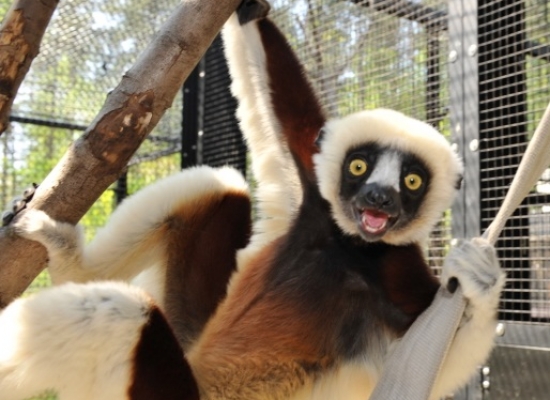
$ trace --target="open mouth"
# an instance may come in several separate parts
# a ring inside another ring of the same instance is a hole
[[[369,236],[374,236],[379,237],[386,233],[389,228],[394,224],[396,217],[375,209],[366,208],[364,209],[354,209],[355,216],[362,231]]]
[[[361,224],[364,230],[370,233],[375,234],[379,234],[385,231],[390,217],[389,215],[382,212],[371,210],[363,210],[361,213]]]

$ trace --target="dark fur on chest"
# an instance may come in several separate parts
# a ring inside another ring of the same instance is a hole
[[[283,298],[321,332],[323,353],[346,359],[354,357],[368,350],[369,346],[376,346],[388,333],[394,337],[401,336],[419,314],[430,304],[439,285],[425,262],[419,245],[393,246],[382,242],[367,243],[360,239],[343,234],[331,217],[329,204],[322,198],[314,196],[306,200],[287,238],[282,242],[267,281],[267,292],[277,297]]]

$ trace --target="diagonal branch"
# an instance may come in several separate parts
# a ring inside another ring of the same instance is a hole
[[[9,116],[14,99],[23,80],[28,71],[33,60],[37,56],[42,38],[59,0],[15,0],[5,17],[0,30],[0,135],[5,131],[9,123]]]
[[[153,128],[170,105],[187,77],[202,56],[232,12],[242,0],[184,0],[177,8],[147,49],[142,53],[132,68],[126,72],[117,88],[109,95],[102,109],[81,138],[73,144],[58,164],[39,187],[30,206],[43,210],[56,219],[76,224],[98,197],[114,182],[146,136]],[[7,228],[0,230],[0,308],[6,305],[23,291],[45,266],[47,252],[39,244],[17,237]]]

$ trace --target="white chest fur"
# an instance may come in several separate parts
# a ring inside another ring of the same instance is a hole
[[[323,376],[311,386],[303,389],[290,400],[364,400],[368,398],[373,390],[376,381],[378,377],[378,373],[372,364],[355,362],[345,364],[336,370]]]

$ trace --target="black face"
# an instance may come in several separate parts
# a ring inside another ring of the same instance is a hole
[[[418,212],[428,190],[431,176],[429,170],[419,158],[412,154],[373,144],[368,144],[349,151],[342,165],[341,175],[340,197],[344,212],[358,227],[364,239],[368,241],[377,241],[390,230],[398,230],[404,227],[417,216]]]

